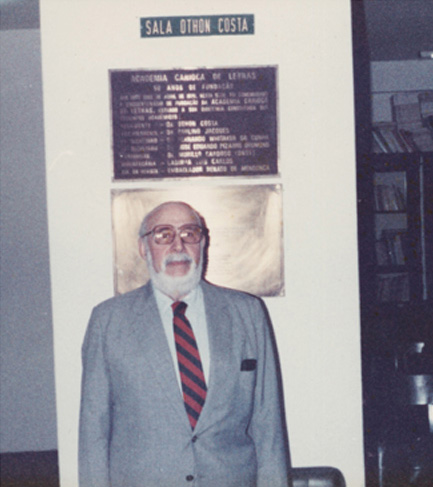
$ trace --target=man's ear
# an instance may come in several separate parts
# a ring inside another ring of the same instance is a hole
[[[146,255],[147,251],[146,250],[146,246],[144,240],[144,238],[139,238],[138,242],[139,252],[141,257],[145,260],[146,260]]]

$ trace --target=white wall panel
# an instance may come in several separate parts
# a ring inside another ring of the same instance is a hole
[[[260,182],[281,183],[283,187],[285,277],[285,296],[267,299],[278,342],[283,374],[287,414],[294,466],[332,465],[341,469],[350,487],[363,486],[362,420],[359,313],[356,241],[356,210],[350,2],[331,0],[252,1],[150,2],[117,0],[103,1],[41,0],[41,18],[51,259],[59,429],[60,467],[63,487],[76,486],[76,461],[80,374],[80,348],[91,307],[113,294],[113,260],[111,234],[110,193],[112,188],[138,187],[158,188],[187,184],[208,185],[235,184],[245,180],[203,180],[171,182],[160,181],[125,183],[111,183],[111,149],[108,69],[277,65],[279,74],[279,121],[280,177],[262,178]],[[212,14],[251,13],[255,15],[255,36],[242,36],[139,39],[139,17]]]

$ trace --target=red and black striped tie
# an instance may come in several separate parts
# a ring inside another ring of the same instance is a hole
[[[207,389],[203,372],[202,365],[197,345],[191,325],[185,315],[187,304],[183,302],[174,302],[172,305],[174,315],[173,320],[174,334],[179,368],[185,407],[192,429],[194,429],[197,422],[205,401]]]

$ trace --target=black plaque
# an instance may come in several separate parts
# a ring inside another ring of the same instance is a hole
[[[276,67],[242,67],[240,68],[155,70],[110,70],[112,115],[114,170],[114,179],[131,179],[204,176],[237,176],[268,175],[277,173],[277,144]]]

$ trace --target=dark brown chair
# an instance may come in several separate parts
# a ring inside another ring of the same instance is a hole
[[[345,480],[342,474],[338,469],[331,467],[308,467],[304,468],[292,468],[293,487],[345,487],[346,485]]]

